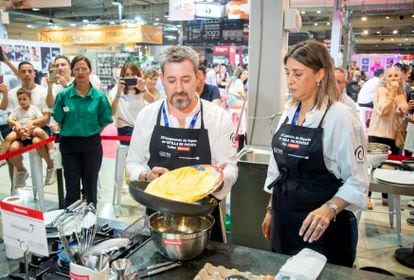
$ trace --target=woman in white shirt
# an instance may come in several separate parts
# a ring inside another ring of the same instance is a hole
[[[302,248],[311,248],[326,256],[328,262],[351,267],[355,259],[358,233],[355,211],[366,207],[366,194],[368,183],[364,129],[356,115],[339,101],[340,94],[336,84],[331,57],[325,46],[313,39],[294,46],[284,58],[285,69],[292,100],[288,103],[279,123],[279,127],[272,140],[273,155],[270,160],[265,187],[266,191],[273,191],[268,205],[262,228],[265,238],[271,241],[272,251],[291,255],[297,254]]]
[[[120,73],[120,77],[116,86],[110,91],[110,101],[112,109],[112,113],[118,133],[118,136],[131,136],[133,129],[135,120],[138,114],[145,105],[144,96],[144,91],[146,90],[145,81],[142,77],[141,71],[139,69],[134,63],[127,61],[123,66]],[[129,141],[125,140],[120,140],[121,144],[125,145],[129,145]]]
[[[241,109],[242,107],[243,102],[246,98],[245,88],[245,84],[248,78],[248,70],[238,69],[235,74],[234,80],[232,81],[228,91],[228,104],[229,108],[237,109]]]

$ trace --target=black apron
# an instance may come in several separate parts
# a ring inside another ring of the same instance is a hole
[[[352,266],[355,258],[357,238],[358,236],[356,219],[352,212],[344,210],[337,215],[336,221],[332,221],[320,239],[311,243],[303,242],[303,237],[299,236],[299,230],[304,220],[310,212],[318,208],[334,196],[343,182],[328,171],[325,165],[323,155],[323,129],[321,125],[328,109],[327,108],[317,128],[310,128],[287,123],[287,117],[272,139],[272,149],[281,175],[268,187],[273,187],[272,204],[272,218],[271,241],[272,251],[290,255],[296,254],[303,248],[310,248],[319,252],[327,257],[329,263],[347,266]]]
[[[211,154],[208,133],[204,126],[203,111],[203,105],[200,100],[200,111],[193,118],[188,129],[182,128],[173,128],[169,127],[168,118],[165,109],[165,103],[162,104],[158,113],[156,124],[153,131],[149,146],[150,154],[150,158],[148,164],[151,169],[155,166],[164,167],[170,170],[182,167],[199,164],[211,164]],[[222,232],[220,224],[220,214],[219,207],[216,207],[212,213],[215,220],[211,235],[211,239],[217,241],[223,241]],[[193,128],[199,115],[201,118],[201,126],[198,130]],[[161,116],[163,117],[165,126],[161,126]],[[146,209],[148,215],[154,212],[150,209]]]

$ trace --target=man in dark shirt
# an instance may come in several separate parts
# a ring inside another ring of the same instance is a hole
[[[208,84],[205,83],[206,75],[206,67],[203,65],[199,65],[196,77],[197,78],[196,89],[197,94],[203,99],[214,103],[219,105],[221,104],[220,93],[219,88],[216,86]]]

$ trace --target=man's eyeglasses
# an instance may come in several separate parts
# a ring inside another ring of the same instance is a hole
[[[79,73],[85,72],[90,70],[89,69],[88,67],[77,67],[72,69],[74,70],[72,71]]]

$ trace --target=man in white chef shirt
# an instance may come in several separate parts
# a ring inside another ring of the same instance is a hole
[[[355,102],[353,101],[351,97],[346,94],[346,90],[345,90],[347,82],[347,71],[342,68],[336,67],[334,70],[335,77],[339,91],[341,95],[339,100],[350,108],[353,112],[357,113],[357,106]]]
[[[146,181],[151,181],[172,169],[197,164],[210,164],[223,168],[224,178],[223,188],[212,194],[221,201],[230,191],[237,178],[238,171],[237,164],[237,151],[231,140],[233,133],[231,117],[224,109],[210,102],[200,99],[196,92],[196,75],[199,63],[198,54],[192,48],[184,46],[171,46],[161,54],[160,61],[162,72],[161,78],[166,92],[166,98],[147,105],[137,116],[126,162],[127,171],[131,180]],[[180,149],[164,143],[166,138],[173,138],[182,143],[195,143],[195,145]],[[216,220],[218,226],[220,221],[213,211]]]

